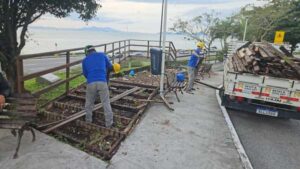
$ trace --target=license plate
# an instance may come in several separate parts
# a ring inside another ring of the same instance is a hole
[[[278,117],[278,111],[274,110],[272,110],[264,108],[257,108],[256,113],[258,114],[265,115],[269,116]]]

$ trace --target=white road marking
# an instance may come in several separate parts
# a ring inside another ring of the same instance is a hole
[[[253,167],[250,160],[249,159],[241,142],[233,124],[231,120],[225,107],[221,105],[221,99],[219,95],[219,90],[216,90],[216,95],[218,102],[223,114],[227,125],[230,131],[235,145],[241,159],[243,165],[245,169],[253,169]],[[223,86],[221,84],[221,86],[219,88]]]

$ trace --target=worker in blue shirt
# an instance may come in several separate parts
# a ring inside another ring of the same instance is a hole
[[[186,92],[191,93],[191,91],[192,91],[195,79],[196,74],[197,76],[199,66],[202,61],[204,58],[204,53],[203,51],[205,47],[205,43],[203,42],[198,42],[197,45],[197,49],[195,49],[191,56],[189,61],[188,62],[188,85],[186,91]]]
[[[94,108],[94,103],[97,96],[99,95],[103,106],[105,118],[105,123],[106,127],[111,128],[113,123],[113,114],[112,109],[110,104],[109,89],[107,83],[107,76],[108,70],[113,70],[113,66],[110,61],[106,54],[101,52],[97,52],[93,46],[86,46],[85,51],[86,56],[82,63],[83,74],[87,80],[86,99],[85,105],[86,115],[86,122],[92,122],[92,118],[93,116],[92,112]]]

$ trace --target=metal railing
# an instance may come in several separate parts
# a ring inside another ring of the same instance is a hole
[[[70,91],[70,81],[74,80],[82,75],[82,72],[74,75],[70,77],[70,68],[81,64],[82,59],[72,62],[70,60],[71,55],[83,55],[84,46],[81,48],[77,48],[62,50],[47,52],[43,53],[29,54],[19,56],[16,61],[17,71],[17,82],[16,89],[17,93],[23,93],[25,90],[25,81],[32,79],[51,73],[58,71],[64,71],[65,75],[65,79],[60,80],[41,89],[33,93],[34,95],[39,96],[52,90],[61,85],[65,84],[65,88],[66,94]],[[150,57],[150,48],[160,48],[159,41],[149,40],[142,40],[131,39],[125,40],[112,42],[104,44],[97,45],[93,46],[99,51],[102,51],[108,55],[111,59],[113,63],[120,62],[130,56],[134,56],[138,52],[145,54],[145,57]],[[61,65],[44,70],[24,75],[24,60],[38,58],[46,58],[50,56],[54,56],[58,55],[65,58],[65,63]],[[176,60],[177,54],[176,48],[172,42],[167,41],[166,48],[167,60]]]

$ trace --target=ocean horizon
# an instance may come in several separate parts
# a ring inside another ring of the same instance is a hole
[[[79,47],[83,47],[87,45],[97,45],[117,41],[129,39],[150,40],[159,40],[159,33],[143,33],[129,32],[125,32],[110,30],[103,31],[99,30],[90,30],[88,29],[84,30],[62,29],[57,29],[53,28],[49,29],[45,28],[29,28],[29,37],[24,48],[23,49],[21,54],[31,54],[58,50],[75,48]],[[166,37],[167,41],[172,41],[177,49],[195,49],[196,40],[189,40],[183,35],[172,33],[168,33]]]

